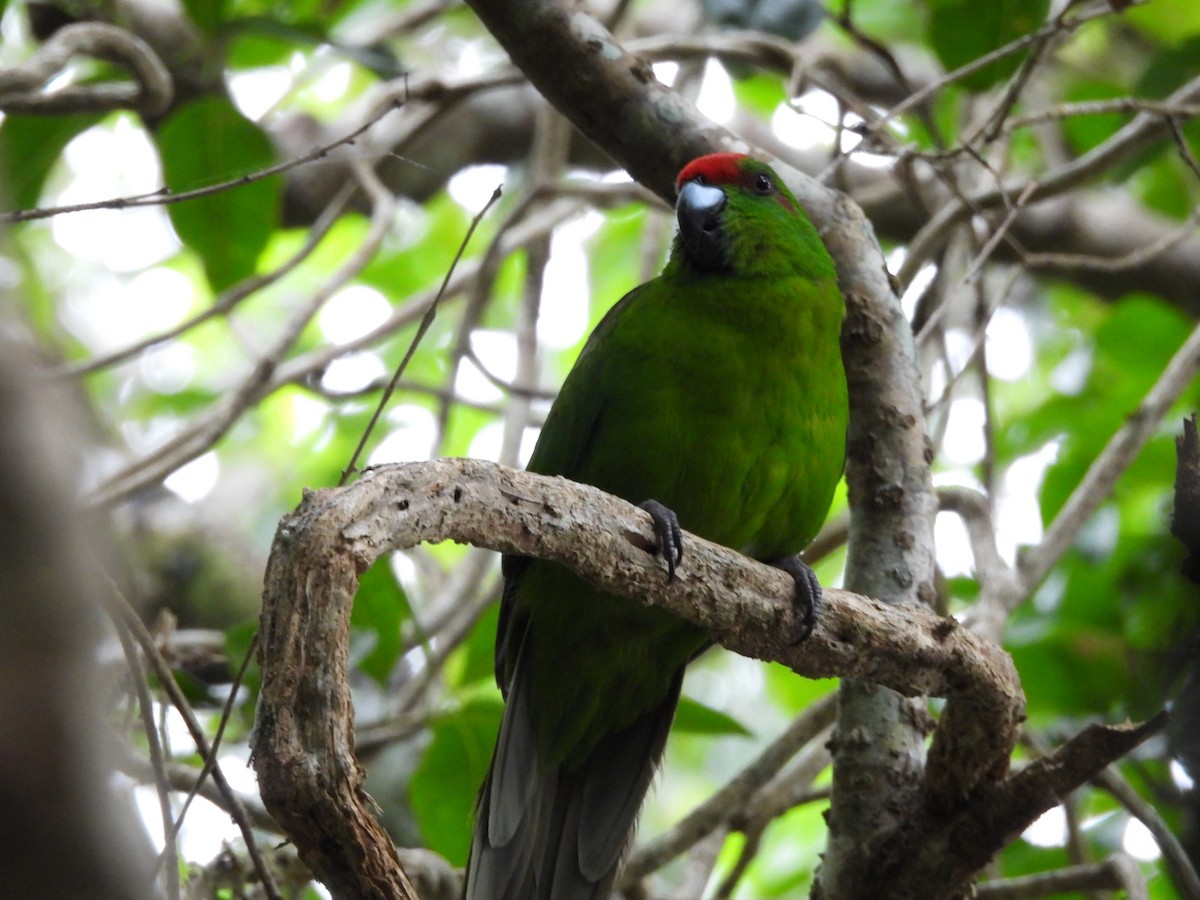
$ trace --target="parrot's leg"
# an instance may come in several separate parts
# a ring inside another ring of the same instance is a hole
[[[637,505],[651,515],[658,544],[658,552],[665,560],[668,570],[668,582],[673,580],[676,568],[683,556],[682,531],[674,511],[657,501],[650,498]]]
[[[798,645],[809,637],[814,627],[820,609],[822,589],[815,573],[798,555],[792,555],[770,562],[772,566],[779,568],[791,576],[795,585],[795,605],[803,611],[800,630],[796,638],[790,642],[791,646]]]

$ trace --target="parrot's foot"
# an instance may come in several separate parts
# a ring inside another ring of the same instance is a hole
[[[795,585],[795,601],[801,615],[801,625],[799,633],[794,640],[790,641],[791,647],[801,643],[811,635],[820,610],[822,589],[815,573],[797,554],[771,562],[772,566],[779,568],[791,576]]]
[[[665,560],[668,570],[668,582],[673,580],[676,568],[683,556],[682,531],[674,511],[657,501],[650,498],[637,505],[651,515],[655,533],[658,543],[658,552]]]

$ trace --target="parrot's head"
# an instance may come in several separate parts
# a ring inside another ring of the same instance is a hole
[[[678,177],[676,213],[679,227],[673,258],[681,266],[703,273],[723,273],[745,277],[794,275],[827,276],[833,267],[816,231],[789,189],[769,165],[743,154],[723,153],[698,157],[683,168]]]

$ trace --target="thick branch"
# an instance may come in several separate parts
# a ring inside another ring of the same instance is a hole
[[[1143,724],[1118,726],[1092,725],[1049,755],[1034,762],[997,785],[984,787],[960,812],[948,818],[931,809],[925,822],[914,822],[908,842],[898,842],[896,857],[889,862],[898,870],[884,895],[895,900],[925,900],[935,895],[929,886],[965,884],[990,858],[1043,813],[1059,804],[1062,798],[1164,727],[1167,716],[1160,714]],[[871,868],[886,868],[888,860],[875,860]]]
[[[690,103],[658,81],[646,60],[628,53],[588,12],[537,0],[470,0],[471,7],[538,91],[565,115],[580,132],[606,151],[637,180],[673,203],[675,175],[689,159],[727,146],[732,138],[724,129],[699,114]]]
[[[780,661],[806,677],[852,677],[884,684],[903,694],[947,697],[947,709],[965,706],[981,725],[961,752],[979,760],[975,778],[1006,765],[1025,704],[1011,659],[999,648],[919,606],[892,606],[846,591],[830,590],[814,636],[798,647],[789,642],[797,624],[791,580],[780,571],[693,536],[686,536],[683,564],[670,584],[656,555],[647,515],[635,506],[590,487],[475,460],[443,459],[371,469],[353,486],[309,492],[298,510],[281,521],[268,566],[261,629],[262,692],[253,758],[266,805],[298,847],[302,858],[341,897],[376,897],[399,894],[402,876],[389,840],[374,821],[353,750],[353,718],[348,685],[348,618],[358,578],[382,553],[428,541],[454,540],[501,551],[550,559],[567,564],[604,591],[663,607],[706,630],[717,642],[746,656]]]

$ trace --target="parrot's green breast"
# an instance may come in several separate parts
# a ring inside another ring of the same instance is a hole
[[[626,297],[609,315],[585,349],[554,406],[529,465],[531,471],[564,475],[635,502],[654,499],[674,510],[683,529],[767,561],[802,551],[822,524],[844,463],[847,401],[839,344],[843,305],[832,277],[751,278],[707,275],[699,278],[669,271]],[[563,566],[532,560],[510,599],[530,616],[531,703],[543,763],[582,761],[603,735],[624,727],[663,699],[676,672],[707,643],[702,632],[663,611],[597,592]]]

